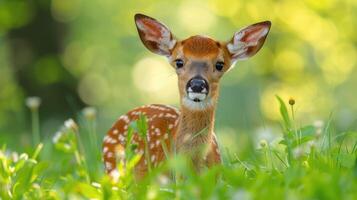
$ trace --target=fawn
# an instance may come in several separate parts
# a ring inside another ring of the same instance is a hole
[[[136,26],[141,40],[147,49],[154,53],[165,56],[176,71],[178,78],[178,84],[180,96],[180,110],[166,105],[153,104],[136,108],[121,116],[108,132],[103,143],[103,154],[106,172],[113,178],[118,178],[119,175],[116,166],[118,151],[122,151],[122,147],[126,145],[126,139],[128,128],[131,122],[138,120],[140,115],[146,115],[148,124],[147,137],[149,156],[149,162],[155,167],[166,159],[162,141],[169,150],[174,145],[177,152],[187,155],[192,161],[194,168],[198,170],[205,166],[209,167],[221,162],[220,154],[214,131],[215,110],[219,91],[219,82],[224,73],[231,69],[236,61],[248,58],[256,54],[263,45],[271,26],[271,21],[266,21],[254,24],[242,29],[234,34],[233,38],[227,42],[222,42],[200,35],[190,37],[184,40],[178,40],[165,25],[150,17],[142,14],[135,14],[135,20]],[[135,176],[140,177],[144,176],[148,170],[147,160],[143,155],[135,168]],[[136,154],[145,155],[144,140],[135,132],[131,141],[137,145]],[[202,151],[201,145],[206,147]]]

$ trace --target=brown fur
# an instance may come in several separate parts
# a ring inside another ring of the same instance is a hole
[[[189,38],[185,40],[184,39],[183,52],[185,54],[190,54],[193,56],[201,57],[204,56],[208,56],[212,55],[213,56],[217,55],[219,51],[219,47],[216,42],[216,41],[210,38],[202,36],[193,36]]]
[[[148,120],[148,135],[150,138],[148,142],[150,159],[153,154],[155,157],[155,163],[151,163],[151,166],[154,167],[166,160],[166,156],[161,141],[159,146],[155,145],[154,149],[149,146],[159,140],[164,142],[170,153],[172,149],[171,139],[172,137],[174,141],[183,135],[178,133],[179,125],[184,123],[177,123],[182,120],[186,121],[186,120],[202,124],[197,128],[191,127],[184,127],[189,131],[198,131],[198,128],[205,126],[211,122],[208,122],[214,118],[212,118],[206,123],[202,123],[201,119],[206,118],[204,113],[199,114],[199,113],[194,114],[194,118],[189,117],[192,115],[182,115],[172,108],[164,105],[155,104],[153,105],[149,105],[137,108],[130,111],[125,115],[121,116],[108,132],[107,137],[117,139],[114,143],[109,140],[105,139],[103,145],[103,149],[106,148],[104,155],[104,159],[106,166],[106,172],[109,174],[116,169],[118,149],[124,150],[126,144],[126,140],[122,141],[118,140],[121,136],[126,138],[127,127],[133,122],[137,120],[140,115],[138,113],[147,115],[146,116]],[[216,150],[218,148],[216,138],[209,138],[197,137],[194,141],[200,141],[194,144],[199,145],[203,141],[208,142],[210,148],[208,152],[206,161],[195,159],[195,161],[199,162],[203,165],[211,165],[220,161],[220,156]],[[137,178],[141,178],[148,172],[148,164],[145,164],[145,157],[143,154],[135,169],[135,174]],[[138,145],[137,149],[139,150],[144,149],[144,142],[142,138],[140,138],[137,132],[135,132],[132,141]],[[155,131],[157,127],[161,133],[159,137]],[[169,138],[165,138],[165,133],[169,134]],[[170,124],[175,125],[170,128]],[[161,116],[160,113],[166,113]],[[213,135],[206,135],[210,137]],[[169,116],[166,115],[168,112]]]

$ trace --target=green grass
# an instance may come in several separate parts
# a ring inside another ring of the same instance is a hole
[[[53,139],[44,142],[22,154],[12,151],[4,143],[0,150],[0,199],[335,199],[357,199],[357,132],[334,133],[330,125],[331,119],[323,125],[308,125],[301,127],[297,126],[294,119],[294,106],[289,104],[290,109],[284,104],[283,100],[277,97],[280,104],[280,111],[282,118],[282,126],[281,140],[275,143],[270,143],[264,140],[260,141],[259,146],[248,159],[242,159],[236,154],[230,153],[229,148],[221,147],[224,158],[224,164],[213,168],[204,170],[198,176],[191,168],[183,155],[167,155],[171,158],[159,168],[153,168],[148,176],[140,182],[134,179],[132,171],[135,164],[139,158],[133,151],[136,147],[132,145],[126,145],[127,164],[119,163],[119,168],[121,176],[117,183],[113,183],[103,172],[99,142],[96,138],[95,127],[95,119],[86,117],[80,117],[80,127],[72,121],[67,121],[66,126],[62,127]],[[145,138],[146,127],[145,118],[143,117],[131,125],[128,138],[135,131]]]

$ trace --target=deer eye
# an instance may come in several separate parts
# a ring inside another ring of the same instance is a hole
[[[183,67],[184,65],[184,63],[182,59],[176,59],[175,62],[176,68],[178,69]]]
[[[218,61],[215,66],[218,71],[221,71],[222,70],[224,66],[224,62],[220,61]]]

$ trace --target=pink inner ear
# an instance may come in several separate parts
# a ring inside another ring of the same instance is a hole
[[[162,32],[161,30],[162,28],[160,24],[153,21],[154,20],[148,19],[142,19],[139,21],[137,22],[142,26],[139,26],[139,29],[145,33],[145,38],[146,36],[148,40],[154,40],[154,41],[162,37]]]
[[[242,31],[244,35],[241,40],[243,42],[251,42],[258,41],[258,40],[266,35],[269,29],[268,28],[264,26],[261,26],[257,25],[259,26],[250,27]]]

